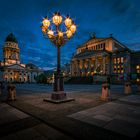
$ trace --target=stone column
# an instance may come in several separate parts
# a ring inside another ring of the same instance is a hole
[[[74,61],[72,61],[71,64],[71,76],[74,76]]]
[[[103,56],[103,74],[107,73],[105,72],[106,66],[105,56]]]
[[[86,75],[85,74],[85,60],[83,58],[82,63],[82,76]]]
[[[80,62],[81,61],[77,60],[77,76],[80,76]]]
[[[76,59],[75,61],[74,65],[75,63],[75,68],[74,72],[76,72],[76,75],[74,76],[78,76],[78,61]]]
[[[95,60],[95,71],[97,69],[98,65],[98,57],[96,55]]]

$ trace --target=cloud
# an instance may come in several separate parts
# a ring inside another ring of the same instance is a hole
[[[57,56],[56,49],[50,42],[50,41],[44,38],[41,32],[40,28],[42,17],[47,15],[47,16],[51,17],[54,11],[60,11],[63,15],[70,14],[73,19],[74,19],[77,26],[77,32],[74,36],[61,50],[61,60],[62,65],[70,60],[73,53],[75,53],[77,46],[82,44],[89,39],[91,33],[96,32],[96,37],[107,37],[110,33],[121,42],[123,42],[133,49],[137,49],[139,45],[140,27],[140,11],[139,7],[140,1],[136,0],[91,0],[73,0],[69,1],[59,0],[13,0],[0,0],[0,20],[1,18],[0,27],[0,48],[1,46],[0,54],[2,54],[2,47],[4,43],[6,37],[9,33],[13,32],[17,38],[19,43],[21,57],[21,61],[24,63],[32,62],[40,67],[45,68],[52,68],[56,67],[56,60]]]

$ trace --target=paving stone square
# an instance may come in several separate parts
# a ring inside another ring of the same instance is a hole
[[[4,140],[13,139],[36,139],[34,140],[43,139],[53,139],[51,140],[60,139],[84,139],[101,139],[105,138],[110,139],[115,139],[138,138],[140,134],[140,115],[139,94],[134,94],[126,96],[122,92],[123,86],[119,85],[118,86],[114,85],[112,87],[112,94],[113,100],[109,102],[105,102],[101,100],[101,85],[76,85],[66,85],[67,96],[76,100],[62,104],[53,104],[48,102],[44,102],[43,99],[50,97],[52,88],[51,86],[41,85],[31,85],[29,86],[25,84],[22,85],[17,85],[17,100],[13,102],[3,102],[6,96],[2,96],[2,103],[0,101],[1,113],[5,115],[0,115],[0,124],[1,130],[0,139]],[[25,87],[24,91],[23,89],[24,85]]]
[[[80,121],[91,124],[93,125],[102,127],[108,130],[116,132],[127,136],[134,137],[140,132],[140,118],[138,117],[136,117],[135,113],[140,111],[140,106],[138,106],[138,103],[140,103],[139,96],[140,95],[131,95],[129,96],[120,98],[119,101],[125,101],[124,103],[120,102],[111,102],[95,107],[82,111],[81,111],[68,116],[71,117]],[[130,102],[137,103],[134,105],[126,104],[126,101],[132,103]]]

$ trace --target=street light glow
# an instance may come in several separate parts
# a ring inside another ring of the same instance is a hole
[[[59,37],[63,37],[63,32],[59,31],[58,34]]]
[[[42,22],[43,26],[47,29],[50,25],[50,21],[47,17],[45,18],[44,18]]]
[[[45,36],[47,35],[49,39],[51,39],[52,42],[57,46],[59,43],[59,46],[63,46],[67,41],[68,40],[73,36],[76,31],[76,26],[70,16],[65,17],[67,18],[61,16],[59,12],[55,12],[52,17],[51,20],[47,17],[43,18],[42,23],[42,27],[41,25],[42,32]],[[66,27],[64,31],[60,30],[60,25],[61,27],[61,28],[65,26]],[[57,28],[54,28],[54,24],[55,26]],[[52,30],[53,28],[54,30],[54,31]]]
[[[53,30],[48,30],[48,34],[47,32],[49,38],[53,38],[54,34]]]
[[[67,30],[66,33],[67,37],[70,38],[71,38],[73,34],[72,34],[71,30]]]
[[[53,19],[53,23],[56,25],[57,25],[61,24],[62,20],[62,15],[61,17],[60,13],[55,13],[52,19]]]
[[[69,17],[67,17],[64,22],[65,22],[66,27],[69,28],[72,24],[72,19]]]
[[[74,24],[72,24],[70,28],[71,32],[74,33],[75,33],[76,29],[76,25]]]

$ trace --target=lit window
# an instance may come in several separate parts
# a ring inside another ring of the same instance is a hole
[[[116,73],[116,70],[114,70],[114,73]]]
[[[124,70],[121,70],[121,73],[124,73]]]
[[[140,82],[140,79],[137,78],[137,82]]]
[[[121,63],[123,63],[123,57],[121,57]]]
[[[140,65],[138,65],[137,64],[136,69],[140,69]]]
[[[117,58],[117,63],[120,63],[120,58]]]
[[[116,58],[113,59],[114,64],[116,64]]]

